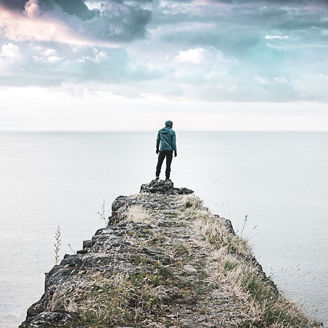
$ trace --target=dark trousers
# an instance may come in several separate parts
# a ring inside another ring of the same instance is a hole
[[[166,158],[166,172],[165,170],[166,179],[169,179],[170,177],[171,168],[172,156],[173,151],[160,151],[158,157],[158,162],[156,168],[156,177],[159,177],[163,161],[164,161],[164,158]]]

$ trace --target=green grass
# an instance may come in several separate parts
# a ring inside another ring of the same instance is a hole
[[[80,314],[79,324],[86,327],[108,327],[136,325],[151,316],[154,320],[163,313],[163,305],[166,300],[167,303],[167,297],[159,292],[157,286],[167,286],[171,287],[175,286],[184,287],[183,282],[173,274],[173,272],[159,261],[150,267],[143,266],[142,271],[129,274],[114,273],[108,278],[103,277],[100,273],[96,273],[90,276],[89,287],[76,289],[63,297],[61,308],[64,310],[70,310]],[[135,256],[132,260],[139,265],[145,265],[145,258],[141,256]]]
[[[224,271],[231,271],[235,269],[238,265],[237,263],[234,263],[228,260],[224,263]]]

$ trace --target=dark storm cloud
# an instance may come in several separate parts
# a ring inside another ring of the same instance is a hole
[[[38,3],[42,8],[46,10],[53,9],[54,5],[57,5],[62,8],[62,10],[69,14],[73,14],[81,18],[86,18],[91,17],[92,13],[85,4],[82,0],[39,0]],[[28,0],[0,0],[0,4],[9,9],[17,10],[19,11],[23,11]]]
[[[0,5],[1,5],[9,9],[16,10],[24,10],[25,3],[28,2],[25,0],[0,0]]]
[[[94,9],[90,10],[83,0],[40,0],[35,2],[40,10],[41,14],[47,14],[59,19],[76,31],[90,38],[98,40],[114,40],[118,42],[123,41],[129,41],[138,38],[142,38],[146,32],[146,25],[151,21],[151,11],[142,5],[151,3],[151,0],[135,1],[113,0],[103,1],[100,9]],[[10,10],[23,13],[29,0],[0,0],[0,5]]]
[[[94,11],[90,11],[83,1],[81,0],[53,0],[56,4],[62,8],[65,12],[71,15],[75,15],[83,19],[87,19],[92,17],[96,14],[95,13]],[[48,5],[51,5],[51,2],[48,0],[44,2],[47,6],[47,2],[49,3]]]
[[[126,1],[114,0],[104,1],[100,9],[89,10],[88,8],[82,0],[76,0],[68,5],[68,0],[55,0],[56,4],[66,13],[70,15],[74,15],[80,18],[80,21],[71,21],[68,17],[63,17],[66,23],[76,29],[81,30],[87,37],[103,40],[113,40],[119,42],[125,42],[144,37],[146,33],[146,27],[151,19],[151,11],[141,6],[143,3],[149,1]]]
[[[146,27],[151,19],[151,11],[142,7],[137,3],[131,3],[120,1],[108,1],[102,5],[101,10],[95,10],[95,15],[80,25],[85,29],[86,34],[90,36],[105,40],[124,41],[129,41],[144,37],[146,33]]]

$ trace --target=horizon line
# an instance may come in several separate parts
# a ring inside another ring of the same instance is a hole
[[[17,130],[1,130],[0,128],[0,133],[146,133],[157,132],[158,129],[148,130]],[[273,133],[284,133],[282,132],[291,133],[328,133],[328,129],[326,130],[181,130],[177,129],[176,131],[181,132],[203,133],[224,132],[250,132]]]

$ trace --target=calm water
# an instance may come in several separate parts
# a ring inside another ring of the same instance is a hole
[[[172,179],[177,186],[184,186],[194,189],[212,211],[231,219],[236,230],[241,231],[244,216],[249,215],[244,234],[249,240],[259,261],[286,295],[305,305],[306,309],[315,318],[328,322],[328,160],[328,133],[262,133],[258,132],[182,133],[177,132],[178,156],[173,162]],[[62,231],[62,244],[61,255],[80,249],[84,239],[89,239],[98,228],[104,225],[97,214],[105,200],[107,209],[117,195],[137,193],[141,184],[152,179],[156,162],[155,147],[156,133],[0,133],[0,309],[0,327],[14,328],[24,317],[28,306],[39,299],[43,291],[44,275],[54,264],[54,235],[58,225]]]

